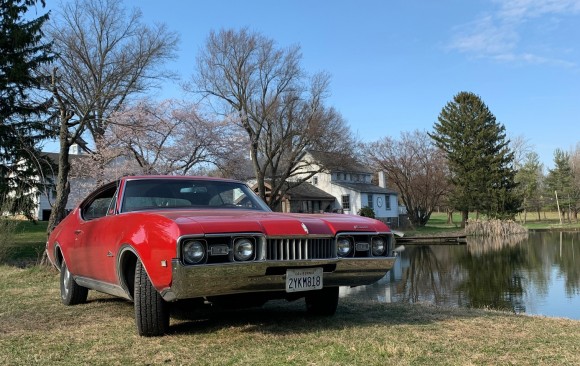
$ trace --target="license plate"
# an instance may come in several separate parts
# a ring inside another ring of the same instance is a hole
[[[298,292],[303,291],[318,290],[323,288],[323,268],[319,267],[315,268],[295,269],[287,269],[286,274],[286,292]]]

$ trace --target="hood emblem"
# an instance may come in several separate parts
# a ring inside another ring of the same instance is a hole
[[[304,230],[306,234],[309,234],[309,231],[307,227],[304,223],[301,223],[301,225]]]
[[[368,229],[368,226],[356,225],[355,224],[354,229]]]

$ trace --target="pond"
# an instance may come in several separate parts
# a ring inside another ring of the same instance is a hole
[[[353,296],[367,298],[383,302],[404,303],[428,303],[445,306],[488,308],[528,314],[562,317],[580,320],[580,232],[531,232],[526,236],[514,236],[501,240],[494,240],[478,238],[467,238],[467,245],[406,245],[396,262],[395,268],[375,284],[353,288],[341,288],[341,297]]]

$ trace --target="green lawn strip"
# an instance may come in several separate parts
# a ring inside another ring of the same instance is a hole
[[[453,223],[447,223],[447,213],[436,212],[431,215],[429,222],[423,227],[409,228],[401,230],[407,236],[444,236],[464,235],[464,231],[460,227],[461,217],[459,213],[453,213]],[[571,230],[575,231],[580,230],[580,224],[573,221],[569,222],[565,219],[562,225],[560,223],[557,212],[541,213],[540,220],[536,215],[528,214],[525,225],[523,222],[523,217],[516,217],[516,221],[531,230]],[[470,218],[475,218],[474,214],[470,214]]]
[[[28,263],[37,261],[42,257],[45,247],[47,237],[46,234],[47,222],[38,222],[34,223],[29,221],[20,220],[16,221],[7,221],[14,224],[4,225],[9,232],[0,232],[3,236],[0,240],[0,260],[9,263]]]

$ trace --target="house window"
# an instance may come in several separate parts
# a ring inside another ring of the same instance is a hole
[[[390,210],[391,208],[390,201],[390,197],[391,196],[387,195],[385,197],[385,208],[386,210]]]
[[[372,210],[373,206],[373,195],[371,194],[367,194],[367,207],[371,208]]]
[[[313,182],[313,185],[317,185],[318,183],[318,178],[319,177],[315,176],[313,178],[312,184]]]
[[[350,195],[343,195],[342,198],[342,206],[343,210],[350,210]]]

